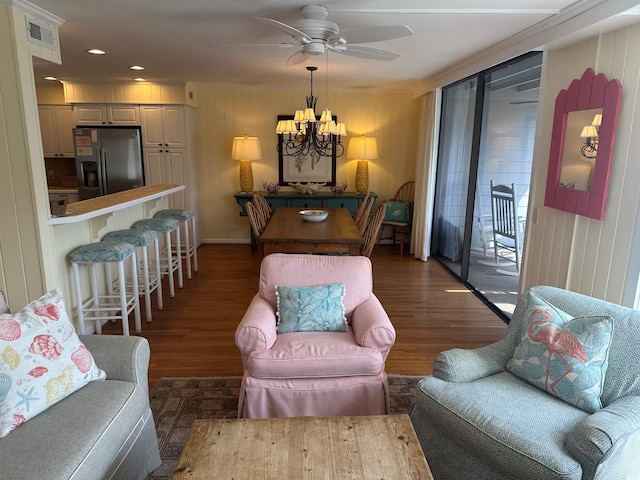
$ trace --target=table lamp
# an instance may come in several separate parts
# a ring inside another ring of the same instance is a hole
[[[232,159],[240,161],[240,166],[239,179],[241,192],[245,193],[249,193],[253,191],[253,178],[251,160],[261,160],[261,151],[258,137],[250,137],[246,134],[241,137],[234,137],[232,149]]]
[[[377,142],[374,137],[368,137],[362,135],[359,137],[350,139],[347,157],[358,160],[356,171],[355,188],[358,193],[367,193],[369,186],[368,159],[369,160],[378,158]]]

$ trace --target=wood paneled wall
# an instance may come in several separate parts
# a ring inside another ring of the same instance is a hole
[[[276,125],[278,114],[292,114],[304,105],[306,92],[225,91],[200,87],[198,91],[198,151],[197,155],[200,227],[202,240],[230,242],[249,241],[249,224],[246,217],[239,217],[240,210],[233,196],[239,189],[239,165],[231,158],[232,137],[246,134],[259,137],[263,159],[253,163],[254,189],[262,189],[262,181],[277,182],[279,173],[278,165]],[[378,140],[379,158],[369,162],[370,178],[370,190],[376,192],[381,199],[389,198],[403,182],[414,179],[417,135],[419,121],[419,100],[414,98],[410,92],[371,93],[333,92],[326,99],[324,94],[319,95],[317,114],[327,105],[340,122],[346,122],[348,134],[345,147],[351,137],[362,135],[373,136]],[[337,181],[348,181],[350,191],[354,190],[356,161],[345,158],[346,154],[337,160]]]
[[[592,39],[559,49],[549,51],[546,55],[542,78],[541,105],[538,117],[530,209],[525,257],[524,288],[538,284],[550,284],[614,302],[631,305],[637,279],[638,254],[633,247],[637,242],[640,200],[638,185],[640,170],[635,139],[640,138],[640,122],[636,115],[640,93],[640,58],[636,53],[640,47],[640,23]],[[544,207],[544,198],[555,97],[560,90],[567,87],[573,78],[579,78],[587,67],[593,68],[596,73],[603,73],[610,79],[619,79],[623,86],[622,101],[611,173],[605,219],[600,221]],[[632,284],[631,292],[627,287]]]

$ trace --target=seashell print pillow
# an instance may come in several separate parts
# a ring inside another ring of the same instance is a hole
[[[106,378],[106,374],[98,368],[91,354],[78,337],[66,311],[61,291],[57,288],[28,305],[21,311],[12,315],[0,315],[0,399],[0,437],[6,436],[19,425],[32,418],[93,380],[101,380]]]

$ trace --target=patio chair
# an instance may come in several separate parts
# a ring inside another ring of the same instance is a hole
[[[499,260],[502,259],[515,264],[516,273],[500,269],[499,273],[514,275],[519,275],[521,262],[522,246],[524,239],[524,220],[519,218],[517,214],[517,201],[515,184],[511,183],[511,187],[504,185],[495,185],[492,179],[490,183],[491,193],[492,219],[494,254],[495,263],[499,265]]]

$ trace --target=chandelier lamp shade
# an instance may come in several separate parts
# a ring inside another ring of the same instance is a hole
[[[366,193],[369,188],[369,181],[368,160],[378,159],[378,153],[376,137],[370,137],[362,136],[350,139],[347,155],[348,158],[357,160],[355,186],[357,193]]]
[[[240,137],[234,137],[232,148],[232,160],[240,160],[240,175],[239,173],[240,188],[243,193],[248,193],[253,191],[253,177],[251,161],[262,159],[259,139],[256,137],[250,137],[246,134]]]
[[[315,151],[318,155],[328,157],[339,157],[343,155],[344,149],[341,139],[347,135],[345,123],[336,123],[336,119],[327,106],[318,119],[315,112],[317,99],[313,94],[313,73],[318,68],[314,66],[307,67],[311,77],[310,86],[310,95],[306,97],[306,108],[296,111],[293,119],[285,120],[279,120],[276,129],[276,133],[283,138],[278,145],[279,153],[288,156],[306,156]]]

